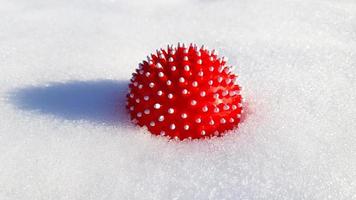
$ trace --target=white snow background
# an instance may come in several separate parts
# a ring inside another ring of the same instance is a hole
[[[128,1],[116,0],[0,0],[0,200],[74,199],[249,199],[356,199],[356,0],[289,0],[283,1],[235,0]],[[139,62],[155,49],[179,42],[193,42],[213,48],[229,58],[228,64],[235,65],[246,102],[246,117],[240,128],[221,138],[202,141],[178,142],[152,136],[145,131],[132,125],[125,112],[124,106],[128,80]],[[119,108],[115,113],[116,102]]]

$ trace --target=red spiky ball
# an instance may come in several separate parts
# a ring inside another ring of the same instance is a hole
[[[237,76],[231,71],[231,67],[225,66],[226,62],[225,58],[219,58],[214,50],[210,52],[203,47],[199,48],[195,45],[191,45],[188,47],[178,44],[178,47],[168,46],[166,50],[157,50],[157,54],[151,54],[147,61],[143,61],[136,70],[129,85],[129,92],[127,96],[127,104],[132,120],[140,126],[146,126],[150,132],[156,135],[165,135],[171,138],[182,139],[189,138],[193,139],[198,138],[216,136],[221,136],[226,130],[230,130],[237,126],[240,121],[242,110],[240,88],[236,83]]]

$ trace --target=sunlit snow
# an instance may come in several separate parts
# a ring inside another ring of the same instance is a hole
[[[356,199],[356,0],[278,0],[274,1],[242,0],[186,0],[176,1],[152,0],[148,1],[98,0],[0,0],[0,200],[59,199],[163,199]],[[137,64],[158,48],[179,42],[203,44],[229,58],[228,63],[236,66],[235,71],[239,75],[238,82],[243,88],[242,95],[246,98],[244,120],[240,128],[223,137],[203,141],[169,142],[165,139],[151,136],[146,130],[135,127],[130,122],[124,108],[128,81]]]

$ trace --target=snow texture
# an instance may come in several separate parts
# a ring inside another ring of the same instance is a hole
[[[117,0],[0,0],[0,200],[31,199],[116,199],[349,199],[356,199],[356,2],[352,0],[278,0],[274,1],[252,0],[174,0],[127,1]],[[247,110],[245,118],[239,129],[232,132],[225,137],[202,141],[179,142],[151,136],[147,131],[134,126],[129,121],[124,108],[128,80],[139,62],[155,49],[179,42],[194,42],[219,50],[220,54],[230,58],[227,63],[238,66],[235,70],[239,75],[238,83],[242,86]]]

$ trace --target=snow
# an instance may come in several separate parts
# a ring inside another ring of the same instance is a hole
[[[283,1],[243,0],[189,0],[174,1],[72,0],[54,1],[0,0],[0,199],[185,199],[356,199],[356,136],[356,2],[352,0],[287,0]],[[178,142],[152,136],[145,130],[132,126],[123,108],[127,84],[132,72],[139,62],[156,49],[179,41],[204,44],[229,57],[229,64],[237,66],[235,70],[239,75],[239,83],[243,88],[247,111],[241,127],[224,137],[204,141]]]

